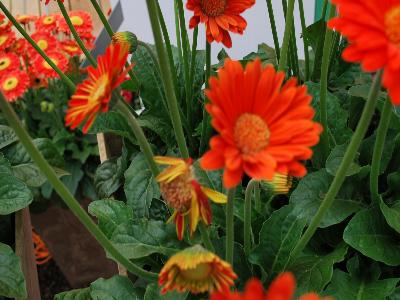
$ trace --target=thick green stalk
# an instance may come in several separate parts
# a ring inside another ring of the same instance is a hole
[[[308,81],[310,78],[310,65],[309,54],[308,47],[309,49],[308,41],[306,37],[306,33],[307,25],[306,27],[304,8],[303,0],[298,0],[299,6],[300,16],[302,31],[302,38],[304,47],[305,61],[305,81]]]
[[[260,182],[257,182],[257,185],[254,187],[255,191],[255,209],[260,213],[262,209],[261,195]]]
[[[190,46],[186,26],[185,16],[184,12],[183,1],[181,0],[175,0],[177,3],[177,8],[179,20],[181,37],[182,47],[184,57],[186,52],[187,57],[190,50]],[[187,66],[189,62],[187,60]]]
[[[198,226],[201,234],[202,239],[204,244],[207,249],[213,252],[215,252],[215,249],[213,245],[209,236],[208,229],[204,223],[203,222],[199,222]]]
[[[385,145],[385,141],[391,119],[392,111],[392,104],[389,98],[387,98],[382,111],[377,131],[376,139],[374,147],[370,175],[370,184],[371,196],[373,200],[376,204],[379,204],[379,192],[378,179],[379,179],[381,163],[383,152]]]
[[[377,100],[381,85],[382,77],[382,71],[379,71],[376,76],[370,91],[369,96],[364,108],[359,122],[355,132],[352,137],[351,141],[346,151],[336,174],[318,210],[314,216],[309,226],[291,253],[291,263],[302,252],[312,237],[326,213],[331,206],[341,187],[346,177],[346,173],[354,160],[363,139],[364,138],[374,113]]]
[[[57,0],[58,5],[65,20],[74,38],[83,52],[86,57],[89,61],[94,67],[97,67],[97,63],[96,61],[86,47],[78,34],[74,26],[62,1],[61,0]]]
[[[278,69],[280,71],[286,71],[288,57],[289,47],[291,37],[292,33],[294,18],[294,8],[295,0],[289,0],[288,2],[288,6],[286,16],[286,20],[284,36],[281,50],[280,55],[280,59]]]
[[[157,5],[155,0],[146,0],[151,23],[158,56],[161,70],[161,75],[163,82],[165,90],[172,121],[173,126],[175,134],[179,149],[183,158],[188,158],[189,154],[185,139],[180,115],[176,96],[174,90],[171,71],[168,62],[168,58],[164,46],[160,27],[158,14]]]
[[[227,199],[226,212],[226,251],[225,260],[232,265],[233,265],[234,252],[234,201],[236,189],[237,188],[233,188],[228,191]]]
[[[177,43],[179,58],[180,64],[183,65],[182,45],[181,38],[180,27],[179,14],[178,10],[177,1],[174,0],[174,9],[175,23],[175,27]]]
[[[253,192],[258,185],[258,181],[257,181],[253,179],[248,183],[245,194],[245,204],[244,225],[244,251],[247,256],[250,252],[251,248],[251,239],[252,231],[251,227],[252,209],[252,198]]]
[[[192,111],[193,103],[192,103],[194,84],[194,79],[195,73],[197,48],[198,34],[198,25],[193,31],[193,41],[191,53],[190,69],[189,82],[187,87],[188,87],[186,95],[186,112],[190,128],[192,128]]]
[[[324,129],[321,136],[322,156],[322,160],[325,161],[330,153],[329,136],[328,132],[329,132],[328,120],[327,105],[328,80],[329,74],[330,58],[334,33],[332,29],[327,28],[326,31],[323,52],[322,62],[321,69],[320,92],[320,120],[322,125]],[[334,7],[331,7],[329,19],[333,17],[335,13]]]
[[[64,74],[45,53],[35,42],[24,29],[17,21],[7,9],[3,3],[4,2],[0,1],[0,8],[7,17],[13,24],[21,34],[32,46],[43,58],[55,71],[69,88],[73,91],[75,90],[75,86],[74,84],[69,77]]]
[[[208,135],[209,129],[208,131],[209,123],[209,116],[207,113],[206,109],[206,105],[207,99],[205,99],[205,102],[203,106],[203,110],[202,129],[200,143],[199,153],[200,157],[205,151],[209,139]],[[205,81],[205,85],[207,89],[209,86],[209,79],[211,75],[211,44],[206,41],[206,62]]]
[[[3,112],[5,117],[27,151],[40,170],[47,178],[50,183],[74,214],[105,250],[108,253],[120,264],[126,268],[129,272],[149,281],[157,281],[158,275],[154,273],[143,270],[120,253],[113,245],[93,221],[92,219],[80,205],[78,201],[73,196],[66,187],[60,180],[55,172],[35,146],[30,137],[20,122],[16,114],[10,105],[0,92],[0,107]]]
[[[281,60],[280,59],[280,49],[279,40],[276,27],[274,12],[272,4],[272,0],[266,0],[268,11],[270,23],[271,28],[274,42],[274,46],[277,58],[277,61]]]

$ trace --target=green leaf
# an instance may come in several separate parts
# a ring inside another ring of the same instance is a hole
[[[225,193],[225,189],[222,182],[222,170],[214,171],[207,171],[201,168],[200,165],[200,160],[197,160],[193,165],[195,175],[200,184],[207,187],[220,192]]]
[[[141,292],[137,289],[135,289],[132,283],[128,277],[124,276],[115,276],[109,279],[99,279],[94,282],[90,285],[90,293],[91,299],[96,300],[139,300],[143,299]]]
[[[124,202],[115,200],[98,200],[90,203],[88,209],[89,213],[97,218],[101,229],[106,236],[110,238],[115,230],[118,226],[129,221],[133,219],[133,211],[131,207],[127,206]]]
[[[373,259],[384,263],[391,266],[395,266],[400,265],[400,235],[390,228],[381,214],[378,208],[372,208],[363,210],[357,213],[348,224],[344,232],[343,237],[346,243],[360,252],[364,255]]]
[[[15,255],[11,248],[7,245],[0,243],[0,296],[3,296],[13,298],[26,298],[27,296],[26,286],[24,276],[22,272],[21,265],[19,257]]]
[[[9,127],[4,125],[0,125],[0,149],[10,145],[18,140],[18,138],[15,133],[13,129]]]
[[[343,159],[343,158],[348,146],[348,144],[342,144],[344,145],[339,145],[335,147],[327,158],[326,167],[327,172],[333,176],[335,176],[338,169]],[[361,167],[356,163],[352,162],[347,171],[346,176],[351,176],[356,174],[360,172]]]
[[[173,292],[169,292],[163,295],[161,295],[160,287],[156,284],[151,284],[149,285],[148,285],[144,296],[144,300],[185,300],[187,297],[189,293],[188,292],[184,293]]]
[[[61,178],[62,181],[67,187],[74,196],[78,188],[80,182],[84,175],[84,172],[80,169],[82,169],[82,166],[79,161],[71,160],[73,161],[69,161],[68,166],[67,164],[65,168],[69,173],[70,174]]]
[[[55,295],[55,296],[54,300],[93,300],[91,296],[90,295],[90,288],[86,288],[82,289],[78,289],[65,292]]]
[[[313,78],[317,78],[320,77],[320,73],[322,58],[324,41],[325,37],[326,27],[326,22],[322,19],[307,27],[304,33],[304,38],[306,38],[311,46],[313,50],[315,62],[314,63]]]
[[[274,278],[277,274],[286,268],[289,260],[289,255],[297,243],[305,226],[306,222],[298,216],[292,212],[292,207],[288,205],[274,212],[268,220],[263,223],[259,238],[260,243],[250,254],[249,259],[251,263],[259,265],[263,269],[268,271],[270,278]]]
[[[12,175],[12,171],[10,162],[4,156],[0,151],[0,173],[3,173],[3,175]]]
[[[390,300],[400,300],[400,287],[399,287],[397,288],[396,288],[392,294],[386,299]]]
[[[161,194],[157,183],[152,175],[152,173],[148,166],[143,154],[140,153],[134,157],[129,168],[125,171],[125,180],[124,189],[127,199],[127,204],[133,208],[133,211],[136,218],[147,217],[149,216],[149,210],[153,198],[159,198]]]
[[[301,180],[296,189],[292,193],[290,197],[290,203],[293,208],[293,213],[298,215],[301,218],[305,218],[308,223],[310,222],[319,208],[332,182],[333,178],[324,168],[316,172],[311,173]],[[362,207],[359,201],[357,201],[350,199],[344,199],[336,198],[334,204],[329,209],[320,223],[319,227],[324,228],[341,222],[355,212],[359,211]]]
[[[39,187],[43,185],[47,180],[46,176],[40,171],[36,164],[32,163],[23,164],[17,165],[12,167],[12,169],[14,176],[21,180],[31,187]],[[71,174],[61,169],[57,168],[53,168],[59,178],[66,176]]]
[[[400,234],[400,202],[399,200],[394,203],[390,206],[387,205],[381,197],[380,200],[380,208],[389,226],[395,230]]]

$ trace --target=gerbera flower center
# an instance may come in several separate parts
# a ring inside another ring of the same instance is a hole
[[[194,268],[193,269],[181,270],[181,276],[188,280],[199,281],[208,279],[211,273],[212,269],[211,265],[208,263],[200,263]]]
[[[161,182],[160,186],[163,197],[171,207],[178,211],[178,212],[185,213],[188,211],[191,205],[192,193],[193,188],[191,182],[192,178],[190,170],[177,177],[171,181],[167,182]]]
[[[46,62],[48,61],[44,61],[43,63],[43,67],[50,70],[50,69],[52,70],[53,68]],[[51,58],[50,56],[51,61],[57,66],[59,61],[55,58]]]
[[[37,43],[39,47],[43,50],[46,50],[48,47],[48,42],[45,40],[42,39],[37,42]]]
[[[224,13],[226,6],[226,0],[200,0],[200,2],[201,8],[204,14],[211,17],[216,17],[221,15]]]
[[[73,25],[76,26],[81,26],[84,22],[82,18],[78,16],[73,16],[70,18]]]
[[[11,63],[11,60],[8,58],[4,58],[0,60],[0,71],[2,71],[9,67]]]
[[[400,48],[400,5],[398,5],[387,12],[385,17],[386,33],[390,41],[394,44],[399,48]]]
[[[64,46],[64,49],[67,51],[73,52],[78,51],[78,47],[74,46],[70,46],[66,45],[68,46]]]
[[[18,80],[16,77],[11,77],[4,81],[3,86],[2,86],[5,91],[9,91],[15,89],[17,86],[19,81]]]
[[[43,19],[43,24],[48,25],[50,25],[54,23],[55,21],[55,17],[53,16],[47,16],[47,17]]]
[[[248,113],[243,113],[237,120],[234,129],[234,139],[237,146],[243,154],[252,154],[257,153],[264,149],[268,145],[270,136],[270,132],[268,127],[264,120],[259,116],[254,114]]]

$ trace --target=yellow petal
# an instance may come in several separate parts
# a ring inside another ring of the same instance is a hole
[[[205,187],[201,187],[201,188],[204,193],[209,199],[215,203],[223,204],[227,202],[227,197],[226,195],[211,189]]]
[[[180,158],[173,157],[155,156],[154,157],[154,161],[159,164],[166,165],[173,165],[186,164],[184,160]]]
[[[186,165],[175,165],[177,166],[173,166],[169,167],[159,174],[156,178],[157,182],[170,182],[179,176],[185,173],[186,169]]]
[[[176,214],[177,216],[177,211],[175,211],[167,221],[166,223],[168,224],[169,223],[173,222],[175,218]]]
[[[192,235],[195,231],[197,227],[199,220],[199,207],[196,193],[193,189],[192,193],[192,197],[190,213],[190,231]]]

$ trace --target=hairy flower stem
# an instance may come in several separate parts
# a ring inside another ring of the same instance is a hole
[[[326,31],[323,52],[322,62],[321,69],[320,92],[320,120],[324,130],[321,135],[322,157],[322,161],[326,160],[330,152],[329,137],[329,127],[328,123],[327,102],[328,83],[330,60],[334,33],[332,29],[327,28]],[[332,5],[330,12],[329,18],[334,17],[335,13],[335,9]]]
[[[252,179],[248,184],[246,189],[245,196],[245,204],[244,225],[244,251],[247,256],[250,252],[251,248],[251,239],[252,231],[251,227],[252,207],[252,199],[253,191],[255,191],[256,185],[257,187],[259,183],[256,180]]]
[[[158,14],[157,5],[156,0],[146,0],[151,23],[158,56],[161,70],[161,75],[163,82],[165,90],[172,121],[173,126],[176,138],[180,152],[183,158],[188,158],[189,154],[184,135],[177,99],[174,90],[171,71],[168,63],[168,59],[165,48],[163,43]]]
[[[385,145],[385,141],[391,119],[392,111],[392,106],[391,102],[389,98],[387,98],[382,111],[379,124],[378,126],[376,138],[373,153],[370,175],[370,188],[372,200],[378,205],[380,198],[378,186],[382,156]]]
[[[234,252],[234,197],[235,199],[236,188],[233,188],[228,191],[227,199],[226,212],[226,251],[225,260],[232,265],[233,265]]]
[[[32,46],[43,58],[55,71],[69,88],[73,91],[75,90],[75,86],[74,84],[69,77],[64,74],[45,53],[36,43],[29,35],[24,29],[6,8],[2,1],[0,1],[0,8],[7,17],[21,34]]]
[[[303,0],[298,0],[300,15],[301,24],[302,30],[302,38],[304,47],[305,61],[305,81],[308,81],[310,78],[310,65],[309,54],[308,47],[309,49],[308,41],[306,37],[306,32],[307,28],[306,24],[305,19],[304,7]]]
[[[331,206],[341,187],[346,177],[346,174],[357,153],[361,143],[366,133],[374,113],[376,104],[380,90],[382,78],[382,71],[379,71],[376,76],[370,91],[369,96],[362,113],[360,120],[348,146],[337,172],[318,210],[312,220],[309,226],[291,253],[290,258],[290,262],[293,262],[304,249],[317,229],[321,221]]]
[[[255,194],[255,207],[256,211],[260,213],[262,209],[261,197],[260,182],[257,182],[257,183],[254,188]]]
[[[24,128],[10,104],[7,102],[2,93],[0,93],[0,107],[4,114],[4,116],[17,135],[20,141],[40,170],[43,173],[65,203],[71,210],[79,220],[105,250],[108,253],[120,264],[132,273],[142,278],[152,282],[157,281],[158,275],[154,273],[143,270],[120,253],[112,244],[104,234],[93,221],[92,219],[80,205],[79,203],[60,180],[55,172],[35,146],[27,132]]]
[[[279,42],[276,25],[275,20],[274,12],[272,4],[272,0],[266,0],[268,11],[269,19],[273,37],[275,51],[276,53],[277,61],[281,60],[280,59],[280,47]]]
[[[286,71],[288,58],[289,48],[290,41],[292,33],[294,18],[294,8],[295,0],[289,0],[287,9],[286,18],[284,37],[283,39],[278,69],[280,71]]]

